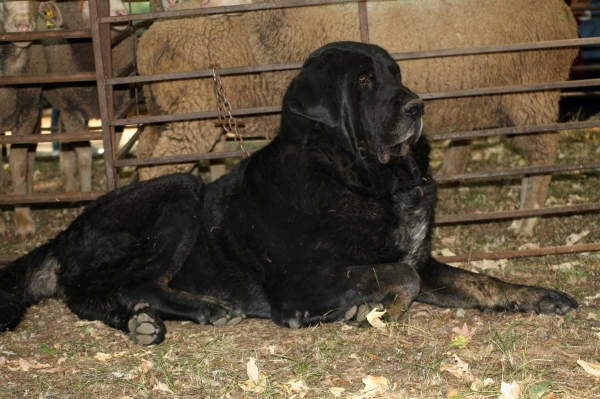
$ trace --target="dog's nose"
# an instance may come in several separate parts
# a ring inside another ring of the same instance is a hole
[[[411,100],[406,104],[404,106],[404,110],[410,115],[414,117],[415,117],[419,116],[423,114],[424,104],[423,100],[419,98],[416,98]]]

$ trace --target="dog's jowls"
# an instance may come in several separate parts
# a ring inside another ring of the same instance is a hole
[[[190,320],[200,324],[233,325],[248,317],[269,318],[280,326],[299,327],[337,320],[361,318],[366,304],[395,303],[397,309],[406,309],[414,300],[440,306],[563,314],[579,305],[565,293],[545,288],[510,284],[482,274],[475,274],[437,262],[430,255],[430,238],[437,190],[428,167],[429,146],[422,132],[423,102],[401,83],[400,69],[385,50],[373,45],[340,41],[315,50],[291,84],[284,99],[281,132],[269,145],[236,165],[230,174],[209,185],[190,175],[172,175],[118,189],[91,203],[66,231],[0,272],[0,329],[15,328],[27,307],[44,297],[60,296],[77,316],[102,322],[126,332],[139,344],[157,344],[165,338],[164,320]]]

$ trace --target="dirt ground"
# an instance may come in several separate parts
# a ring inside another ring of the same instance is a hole
[[[510,398],[507,388],[501,393],[502,383],[513,383],[513,398],[600,398],[600,378],[587,373],[577,362],[600,363],[600,251],[574,255],[465,263],[456,266],[490,274],[512,282],[541,285],[566,291],[578,300],[582,309],[564,317],[506,313],[486,314],[473,310],[441,309],[415,303],[406,315],[396,321],[388,319],[383,330],[338,323],[299,330],[283,329],[266,320],[247,320],[235,327],[208,327],[185,322],[167,322],[168,333],[165,343],[154,347],[134,346],[124,334],[96,322],[79,320],[58,300],[46,300],[30,309],[21,325],[15,331],[0,335],[0,398],[335,398],[441,398]],[[598,213],[543,218],[533,238],[519,238],[508,232],[509,221],[438,227],[434,230],[434,254],[443,255],[565,245],[568,239],[579,244],[600,241],[600,217]],[[518,179],[488,181],[441,187],[438,215],[517,209],[520,189]],[[600,170],[554,175],[546,205],[553,206],[600,201]],[[20,244],[13,236],[0,244],[0,255],[23,254],[65,228],[82,209],[78,206],[66,208],[36,207],[33,212],[40,230],[35,239]],[[470,171],[524,165],[524,160],[503,137],[476,141],[469,166]],[[588,162],[597,160],[600,148],[597,132],[562,132],[558,163]],[[56,162],[37,162],[36,191],[59,191],[62,185]],[[94,190],[105,185],[102,161],[94,163]],[[445,143],[435,143],[431,161],[435,168],[442,161]],[[8,226],[12,226],[12,211],[2,212]]]

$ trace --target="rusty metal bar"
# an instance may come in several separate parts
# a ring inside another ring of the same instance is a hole
[[[600,78],[596,79],[588,79],[573,81],[552,82],[527,85],[518,85],[482,88],[441,92],[429,93],[419,93],[419,96],[424,100],[429,100],[487,95],[493,95],[511,93],[515,93],[561,89],[569,88],[586,87],[596,86],[600,85]]]
[[[13,204],[31,204],[69,202],[85,202],[94,200],[106,192],[97,191],[95,192],[62,193],[34,193],[19,195],[0,195],[0,205]]]
[[[102,138],[101,132],[87,132],[85,133],[70,133],[48,134],[43,134],[19,136],[14,135],[6,136],[0,136],[0,145],[5,144],[24,144],[50,142],[73,142],[97,140],[101,140]]]
[[[589,128],[600,127],[600,120],[588,120],[590,121],[576,122],[570,122],[540,125],[531,125],[500,128],[455,132],[427,135],[430,141],[449,140],[458,140],[493,136],[500,135],[507,135],[511,134],[518,135],[532,134],[536,133],[575,129],[585,129]]]
[[[136,131],[124,146],[117,151],[116,160],[118,160],[124,158],[129,152],[133,146],[137,141],[142,133],[142,129],[138,128]]]
[[[134,98],[132,98],[123,108],[115,117],[117,119],[124,118],[135,105],[136,107],[136,99]]]
[[[32,75],[22,75],[4,76],[0,77],[0,86],[13,85],[53,83],[72,82],[80,82],[95,81],[95,72],[78,72],[80,73],[66,74],[54,74]]]
[[[366,1],[358,1],[359,18],[361,38],[361,42],[366,43],[370,43],[369,30],[368,21],[367,6]]]
[[[455,224],[467,222],[479,222],[495,220],[543,216],[554,216],[562,214],[590,212],[600,210],[600,203],[591,203],[593,204],[573,205],[546,208],[530,209],[484,213],[457,215],[436,216],[434,225],[450,224]]]
[[[184,121],[188,120],[217,118],[217,111],[201,111],[201,112],[167,115],[157,115],[144,117],[140,117],[120,119],[114,119],[111,123],[110,121],[111,126],[121,126],[141,124],[159,123],[163,122]],[[232,110],[231,113],[233,116],[248,115],[256,115],[276,113],[281,112],[281,106],[271,106],[269,107],[261,107],[251,108]]]
[[[0,33],[0,42],[10,42],[29,41],[45,39],[70,39],[91,38],[91,30],[47,30],[45,31],[22,32],[16,33]]]
[[[505,251],[493,253],[481,253],[443,257],[436,257],[437,260],[444,263],[467,262],[474,261],[508,259],[523,257],[529,257],[551,255],[559,255],[584,252],[600,251],[600,243],[591,243],[589,244],[583,244],[567,246],[549,247],[539,248],[535,249],[521,250]]]
[[[187,79],[212,77],[212,70],[205,69],[207,70],[183,72],[136,76],[134,77],[107,79],[106,83],[110,85],[133,83],[139,83],[161,81],[166,81]],[[273,64],[261,66],[251,66],[224,68],[220,70],[222,76],[276,71],[300,69],[304,62],[296,62],[294,63]]]
[[[498,45],[472,47],[468,48],[446,49],[422,51],[413,52],[397,53],[390,54],[396,60],[407,60],[455,56],[474,55],[507,52],[535,50],[548,49],[552,49],[600,44],[600,37],[568,39],[548,41],[532,42]]]
[[[446,98],[452,98],[500,94],[535,91],[552,90],[561,88],[584,87],[600,85],[600,78],[596,79],[591,79],[575,81],[554,82],[529,85],[519,85],[496,87],[461,90],[444,92],[422,93],[416,93],[424,100],[430,100]],[[206,111],[202,112],[168,115],[160,115],[135,118],[114,120],[111,125],[118,126],[132,124],[167,122],[214,118],[217,116],[216,111]],[[239,109],[232,112],[233,116],[262,114],[269,113],[276,113],[281,112],[281,106],[271,106],[267,107],[259,107]]]
[[[242,151],[234,151],[230,152],[222,152],[212,153],[194,154],[159,157],[153,157],[141,159],[124,159],[115,161],[115,167],[132,166],[161,165],[167,164],[196,162],[200,160],[204,160],[228,158],[240,158],[244,155]],[[248,151],[250,154],[256,151]]]
[[[99,15],[109,15],[108,0],[90,0],[89,4],[90,10],[91,29],[94,55],[96,77],[102,128],[104,151],[103,155],[104,159],[107,178],[107,184],[109,191],[116,188],[116,169],[114,165],[115,154],[112,143],[114,142],[114,128],[109,124],[113,116],[114,109],[112,101],[112,86],[105,86],[105,79],[111,77],[111,69],[110,54],[111,50],[110,39],[110,25],[101,25],[97,23]]]
[[[396,60],[405,60],[437,57],[495,53],[500,52],[534,50],[552,48],[572,47],[577,45],[596,44],[600,44],[600,36],[595,38],[562,40],[513,44],[454,49],[447,49],[417,52],[397,53],[391,55]],[[135,83],[176,80],[197,78],[212,77],[212,70],[206,69],[207,70],[138,76],[134,77],[107,79],[107,84],[115,85],[116,84]],[[292,63],[272,64],[260,66],[251,66],[224,68],[220,71],[222,76],[275,71],[300,69],[304,62],[294,62]]]
[[[164,18],[185,17],[203,15],[208,15],[230,13],[239,13],[257,10],[268,10],[298,7],[316,5],[320,5],[346,3],[355,3],[360,0],[292,0],[290,1],[284,1],[269,3],[262,3],[205,8],[200,8],[184,10],[167,11],[150,13],[132,14],[124,16],[119,16],[101,17],[98,21],[100,24],[125,22],[140,20]]]
[[[436,182],[443,183],[492,178],[522,175],[527,175],[546,174],[556,172],[576,171],[590,169],[600,169],[600,165],[599,161],[594,163],[590,163],[568,164],[558,165],[538,166],[521,168],[507,169],[488,171],[464,173],[446,176],[439,176],[435,178]]]
[[[121,77],[125,77],[131,74],[135,69],[134,63],[132,62],[127,65],[116,74],[116,76]]]

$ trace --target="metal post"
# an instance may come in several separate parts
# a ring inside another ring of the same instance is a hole
[[[105,166],[107,178],[107,184],[109,191],[116,188],[116,169],[114,165],[115,155],[115,151],[113,146],[114,138],[114,127],[110,126],[110,122],[114,117],[114,109],[113,86],[106,86],[106,79],[113,77],[112,76],[110,24],[98,24],[98,17],[109,17],[109,0],[90,0],[90,11],[91,29],[93,45],[99,103],[103,137]]]
[[[360,24],[361,42],[369,44],[370,42],[369,33],[368,20],[367,9],[367,5],[366,1],[358,1],[359,13],[359,20]]]

